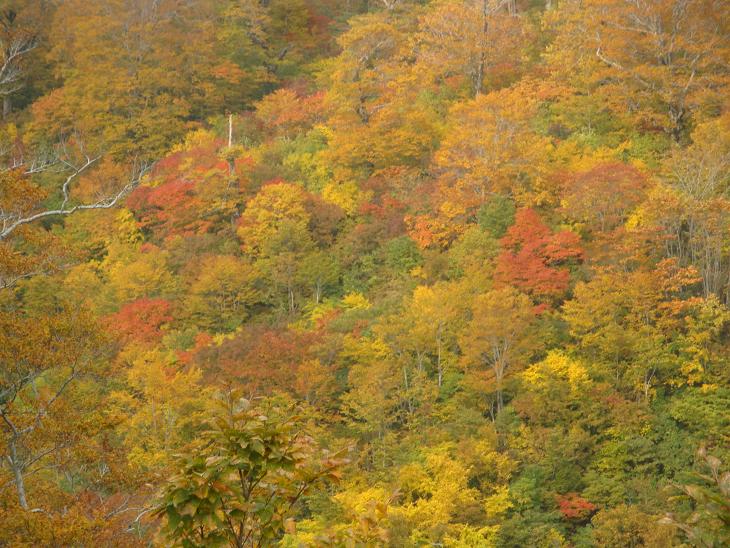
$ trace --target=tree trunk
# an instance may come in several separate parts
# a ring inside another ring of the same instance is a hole
[[[403,368],[404,379],[405,393],[405,401],[407,406],[408,412],[411,416],[413,413],[413,402],[408,394],[409,388],[409,384],[408,373],[405,365]]]
[[[486,69],[486,54],[488,25],[488,15],[489,11],[488,4],[488,0],[483,0],[482,9],[482,35],[480,49],[480,56],[474,81],[474,92],[475,96],[480,94],[483,86],[485,67]]]
[[[503,396],[502,387],[504,375],[506,368],[506,363],[501,359],[494,363],[494,369],[496,388],[497,410],[496,414],[499,415],[503,408]]]
[[[23,474],[23,468],[21,464],[18,460],[17,449],[14,441],[11,441],[9,445],[10,453],[8,460],[14,476],[19,503],[24,510],[28,510],[29,506],[28,506],[26,493]]]
[[[443,374],[442,362],[441,353],[442,355],[441,348],[441,324],[439,324],[437,338],[437,364],[438,386],[439,390],[442,386]]]
[[[6,94],[3,98],[3,119],[7,119],[10,115],[12,112],[12,100],[10,96]]]

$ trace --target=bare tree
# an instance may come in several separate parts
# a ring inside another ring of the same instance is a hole
[[[0,16],[0,23],[3,31],[0,35],[0,95],[3,101],[2,111],[4,119],[10,114],[11,106],[11,96],[23,87],[22,78],[22,60],[38,46],[38,39],[35,33],[15,29],[14,25],[16,18],[16,13],[12,10],[5,10]]]

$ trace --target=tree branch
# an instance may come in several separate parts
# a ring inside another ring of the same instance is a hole
[[[15,83],[19,79],[21,72],[16,63],[19,58],[33,50],[37,47],[37,39],[33,36],[30,37],[23,37],[14,39],[6,49],[0,40],[0,46],[5,53],[2,64],[0,67],[0,86],[4,86]],[[22,87],[17,85],[2,91],[1,95],[8,95],[13,93]]]
[[[65,216],[70,215],[78,211],[87,210],[109,209],[113,207],[129,193],[138,186],[143,176],[151,169],[152,165],[143,166],[132,178],[132,180],[114,195],[106,197],[93,203],[80,204],[67,208],[69,185],[78,175],[99,159],[97,158],[87,158],[87,162],[68,177],[64,183],[62,190],[64,197],[62,204],[59,208],[40,212],[23,217],[18,218],[13,222],[4,227],[0,233],[0,241],[4,240],[13,232],[21,226],[46,218],[56,216]]]

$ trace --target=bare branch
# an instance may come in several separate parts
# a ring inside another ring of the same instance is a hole
[[[12,421],[8,417],[3,409],[0,409],[0,416],[3,420],[9,427],[13,433],[13,434],[16,438],[18,434],[18,431],[16,427]]]
[[[74,169],[74,172],[69,175],[66,179],[62,187],[62,190],[64,198],[62,204],[60,208],[61,210],[65,209],[69,199],[69,186],[71,182],[100,158],[100,155],[92,159],[88,157],[86,159],[86,163],[80,167]]]
[[[0,67],[0,84],[4,89],[0,90],[0,95],[9,95],[19,90],[22,86],[16,83],[20,79],[21,71],[18,62],[20,58],[36,48],[38,44],[37,40],[35,36],[27,36],[13,39],[7,47],[0,40],[0,48],[5,52]]]
[[[8,219],[2,219],[5,225],[0,232],[0,242],[6,238],[19,227],[46,218],[56,216],[66,216],[82,210],[88,210],[109,209],[115,206],[130,192],[139,185],[142,178],[151,168],[152,164],[142,166],[132,177],[129,183],[114,195],[105,197],[93,203],[79,204],[67,209],[69,184],[81,173],[98,160],[98,157],[87,159],[86,163],[71,174],[66,180],[62,188],[64,199],[60,208],[40,212],[17,218],[13,221],[8,223]]]
[[[623,72],[630,72],[623,66],[619,63],[605,56],[602,51],[600,44],[595,53],[599,60],[616,69]],[[632,73],[631,72],[631,76],[642,85],[647,88],[652,89],[654,86],[636,74]]]
[[[0,271],[0,290],[9,288],[13,286],[21,280],[31,278],[44,272],[43,270],[34,270],[34,271],[17,274],[8,276],[4,275]],[[2,212],[0,212],[0,219],[3,217]]]

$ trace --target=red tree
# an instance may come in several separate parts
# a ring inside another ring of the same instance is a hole
[[[151,299],[143,298],[124,305],[118,312],[107,317],[107,323],[111,332],[116,335],[125,343],[133,341],[149,344],[153,344],[159,341],[163,334],[161,327],[172,320],[170,313],[171,304],[163,299]]]
[[[244,387],[251,396],[271,393],[278,390],[294,393],[300,365],[313,357],[312,348],[319,336],[315,333],[302,333],[285,329],[281,330],[257,326],[250,326],[245,328],[232,339],[224,341],[221,345],[214,345],[200,351],[195,359],[212,378],[219,375],[227,379],[234,379]]]
[[[568,178],[563,197],[566,213],[572,218],[587,223],[588,227],[594,231],[605,232],[613,230],[624,222],[628,213],[644,199],[649,182],[645,175],[632,165],[616,162],[607,162],[600,164],[585,172],[580,173]]]
[[[566,230],[555,233],[544,223],[536,212],[530,208],[523,208],[516,213],[515,222],[500,241],[503,249],[497,260],[497,268],[494,276],[498,282],[511,285],[532,296],[539,301],[549,300],[560,296],[567,290],[569,282],[569,271],[567,267],[570,262],[580,260],[583,254],[579,238],[575,233]]]

